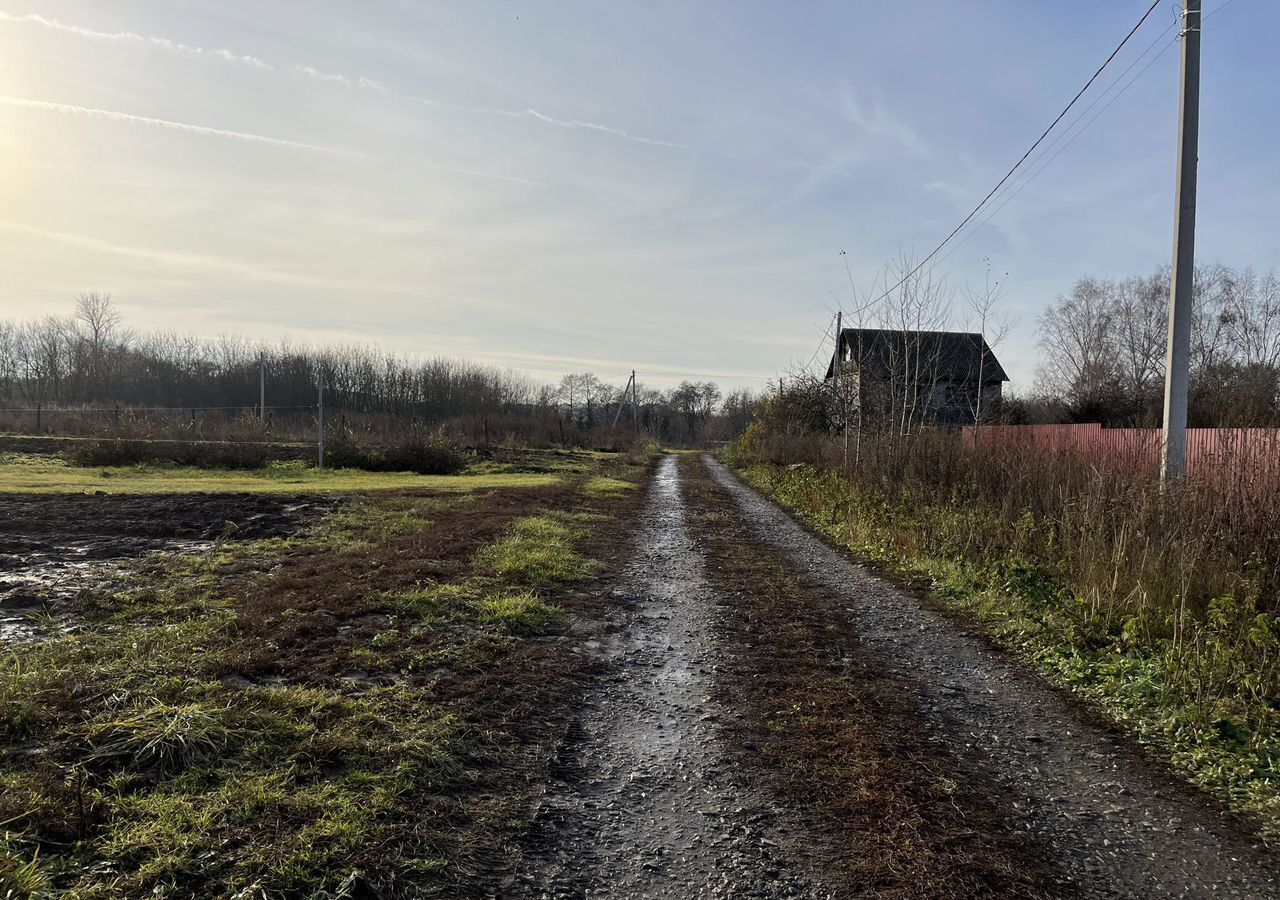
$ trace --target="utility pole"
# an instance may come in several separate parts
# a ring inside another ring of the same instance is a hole
[[[634,380],[635,374],[633,370],[624,391],[623,397],[620,400],[611,427],[616,427],[620,418],[629,391],[632,395],[633,415],[634,419]]]
[[[836,312],[835,326],[836,344],[831,368],[833,392],[839,407],[840,393],[841,340],[842,322],[842,311]]]
[[[636,374],[635,369],[631,371],[631,409],[633,417],[633,424],[638,422],[638,408]]]
[[[260,353],[259,365],[260,383],[260,402],[259,407],[260,417],[260,421],[265,422],[265,399],[266,381],[265,354]]]
[[[1194,252],[1198,151],[1201,29],[1201,0],[1183,0],[1181,43],[1181,77],[1182,95],[1175,211],[1175,233],[1168,338],[1161,466],[1161,481],[1166,484],[1183,476],[1186,472],[1189,366],[1194,276]]]
[[[318,468],[323,470],[324,466],[325,446],[325,420],[324,397],[324,370],[322,366],[319,371],[318,386],[318,439],[317,443],[318,459]]]

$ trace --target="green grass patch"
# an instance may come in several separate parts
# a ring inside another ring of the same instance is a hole
[[[480,569],[498,577],[526,584],[539,585],[580,580],[590,577],[597,569],[596,564],[575,550],[574,543],[583,533],[552,514],[521,518],[514,522],[506,535],[479,553],[476,560]]]
[[[513,634],[532,634],[544,632],[560,624],[564,613],[558,608],[548,604],[530,591],[512,594],[500,594],[484,597],[479,602],[479,612],[481,621]]]
[[[612,477],[597,476],[589,479],[583,487],[583,492],[590,496],[611,497],[616,497],[637,489],[638,483]]]
[[[213,492],[260,493],[346,493],[399,489],[418,489],[452,492],[466,492],[476,490],[550,486],[559,480],[555,473],[467,471],[454,475],[429,475],[337,469],[319,469],[297,462],[275,462],[259,470],[234,471],[151,465],[119,467],[79,468],[54,457],[9,455],[0,457],[0,492],[27,493],[120,493],[151,494]]]

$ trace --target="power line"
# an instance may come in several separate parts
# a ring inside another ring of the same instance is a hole
[[[996,216],[1073,144],[1176,43],[1176,38],[1168,38],[1161,50],[1060,148],[1045,160],[1045,155],[1057,142],[1049,146],[1033,163],[1036,167],[1024,178],[1010,183],[1009,188],[1017,184],[1016,190],[1008,193],[994,209],[972,228],[938,260],[938,265],[946,261]],[[1093,107],[1091,105],[1058,139],[1066,137]],[[1140,62],[1150,51],[1150,47],[1135,63]],[[1097,99],[1105,97],[1105,93]]]
[[[878,297],[876,302],[889,296],[929,263],[987,204],[1041,144],[1070,111],[1127,44],[1160,4],[1161,0],[1154,0],[1148,9],[1119,44],[1045,130],[973,210],[953,229],[951,233],[918,264],[902,276],[900,280]]]
[[[833,316],[823,335],[822,339],[817,349],[804,367],[805,371],[811,368],[825,346],[827,340],[830,336],[837,317]]]
[[[1168,28],[1113,81],[1110,86],[1079,114],[1065,130],[1039,154],[1033,162],[1034,169],[1025,178],[1021,175],[1013,180],[1001,193],[1006,193],[1017,184],[1017,188],[1010,193],[997,206],[946,253],[938,261],[938,265],[946,261],[996,216],[1077,140],[1157,62],[1178,42],[1181,32],[1169,38],[1167,33],[1181,28],[1180,22]],[[1076,127],[1144,58],[1164,41],[1159,52],[1122,86],[1118,92],[1076,131]],[[1201,24],[1227,7],[1236,0],[1226,0],[1211,12],[1201,17]],[[1069,134],[1071,138],[1059,149],[1045,160],[1046,155]]]

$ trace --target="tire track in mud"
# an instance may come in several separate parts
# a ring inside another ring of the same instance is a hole
[[[558,768],[558,777],[540,806],[522,873],[501,895],[546,898],[826,898],[808,870],[778,848],[784,812],[735,776],[734,766],[717,745],[717,722],[732,712],[719,708],[710,693],[720,659],[715,636],[716,605],[703,571],[704,561],[687,528],[676,457],[668,456],[661,464],[639,523],[638,553],[613,591],[608,636],[585,646],[604,660],[603,673],[591,691]]]
[[[875,577],[804,530],[782,510],[745,485],[718,462],[706,456],[705,462],[759,539],[793,563],[797,578],[843,596],[850,624],[890,673],[909,679],[919,692],[923,720],[932,740],[999,782],[1009,793],[1020,816],[1013,824],[1041,847],[1082,896],[1092,898],[1274,898],[1280,896],[1280,864],[1239,829],[1211,798],[1201,795],[1091,721],[1064,695],[1023,671],[974,637],[964,634],[927,603]]]

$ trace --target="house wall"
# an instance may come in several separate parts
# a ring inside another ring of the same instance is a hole
[[[914,387],[877,382],[863,382],[857,379],[862,389],[857,392],[859,409],[864,423],[873,427],[877,424],[888,424],[896,427],[901,420],[904,402],[915,402],[910,417],[915,424],[923,423],[958,426],[974,424],[975,414],[979,409],[977,384],[973,382],[919,384]],[[999,409],[1002,398],[1002,385],[996,382],[983,386],[981,394],[981,414],[984,422]]]

